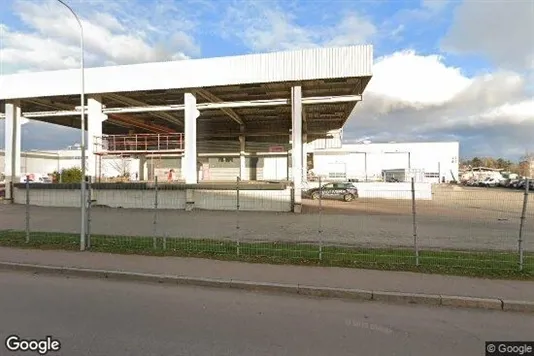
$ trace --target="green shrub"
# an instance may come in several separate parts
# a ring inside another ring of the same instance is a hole
[[[77,183],[81,182],[82,178],[82,174],[81,169],[76,167],[61,170],[61,172],[57,172],[57,171],[53,173],[53,181],[56,183]]]

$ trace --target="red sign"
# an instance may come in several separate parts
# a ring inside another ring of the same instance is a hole
[[[269,152],[285,152],[285,150],[283,146],[270,146],[269,148]]]

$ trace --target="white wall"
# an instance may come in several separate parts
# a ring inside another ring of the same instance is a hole
[[[439,182],[443,176],[447,182],[454,179],[458,180],[458,166],[459,142],[430,142],[424,143],[348,144],[339,149],[315,149],[311,147],[307,148],[314,153],[314,173],[318,175],[327,176],[336,163],[345,163],[347,178],[365,179],[366,174],[365,165],[365,158],[367,155],[367,177],[371,180],[380,179],[383,170],[390,169],[403,169],[422,170],[427,174],[426,182]]]
[[[240,190],[240,211],[262,211],[285,212],[291,211],[291,189],[287,188],[283,190]],[[96,205],[105,206],[113,208],[142,209],[154,209],[155,190],[98,190],[94,189],[92,195]],[[80,197],[79,190],[73,189],[30,189],[30,205],[57,207],[80,207]],[[202,210],[224,210],[235,211],[237,207],[237,194],[235,190],[193,190],[194,208]],[[186,206],[186,190],[159,190],[158,195],[158,208],[183,210]],[[26,194],[25,189],[15,188],[15,204],[26,204]]]
[[[40,174],[44,175],[65,169],[76,167],[81,168],[81,156],[79,150],[61,150],[57,151],[29,151],[21,153],[21,172],[24,174]],[[121,175],[121,170],[126,169],[132,174],[139,172],[139,159],[133,158],[127,158],[123,159],[116,157],[108,157],[102,159],[102,172],[105,177],[115,177]],[[3,171],[4,161],[4,151],[0,151],[0,165]],[[99,172],[88,172],[88,174],[95,174]]]

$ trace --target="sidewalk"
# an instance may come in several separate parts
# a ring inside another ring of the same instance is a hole
[[[244,263],[192,258],[140,256],[136,255],[120,255],[86,252],[48,251],[4,248],[0,249],[0,261],[57,266],[169,275],[206,278],[233,279],[244,281],[265,282],[287,284],[302,284],[312,286],[363,289],[410,293],[437,294],[534,301],[534,282],[482,279],[454,276],[448,276],[413,273],[326,267],[314,267]]]
[[[534,302],[534,282],[481,279],[455,276],[447,276],[415,273],[352,269],[347,268],[313,267],[241,263],[192,258],[161,257],[130,255],[118,255],[88,252],[48,251],[5,248],[0,249],[0,262],[10,262],[51,266],[153,274],[158,275],[245,281],[332,288],[355,289],[374,291],[469,297]]]

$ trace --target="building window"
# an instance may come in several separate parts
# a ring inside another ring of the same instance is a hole
[[[220,157],[219,159],[218,157],[218,162],[221,163],[232,163],[234,162],[234,158],[230,157]]]

